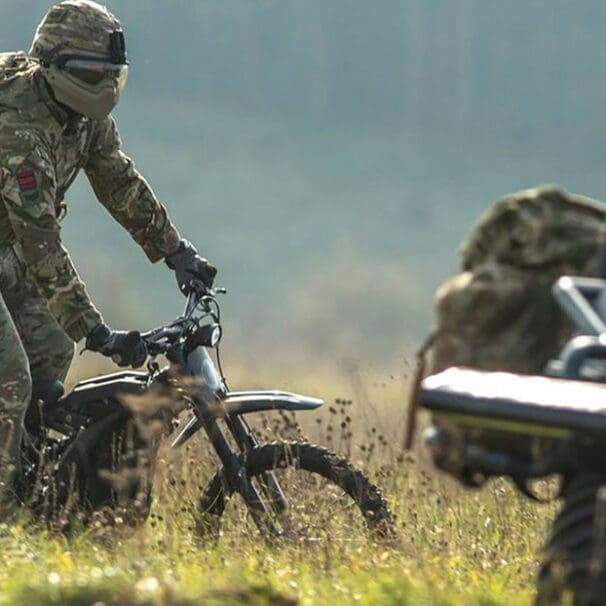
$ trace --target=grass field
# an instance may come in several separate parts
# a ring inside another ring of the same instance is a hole
[[[228,528],[218,544],[200,544],[192,532],[192,507],[204,479],[210,477],[215,463],[203,439],[195,437],[188,449],[174,454],[162,449],[156,482],[153,512],[146,524],[134,530],[120,526],[108,528],[100,524],[66,538],[23,519],[17,524],[0,524],[0,606],[56,604],[74,606],[189,605],[200,604],[226,605],[357,604],[366,605],[531,604],[538,549],[554,512],[554,506],[536,506],[518,495],[504,482],[495,482],[481,491],[465,491],[430,468],[421,450],[410,455],[401,453],[405,377],[352,374],[335,378],[313,376],[271,385],[323,395],[329,404],[323,412],[300,417],[301,427],[275,422],[272,414],[259,427],[264,434],[300,434],[349,457],[378,483],[389,501],[397,521],[398,543],[382,544],[343,529],[352,540],[331,539],[312,543],[267,544],[258,539],[247,524]],[[246,373],[235,372],[234,383],[244,386]],[[258,376],[248,387],[270,384]]]

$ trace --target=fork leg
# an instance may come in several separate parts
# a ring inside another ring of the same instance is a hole
[[[271,471],[263,474],[259,478],[262,491],[268,499],[274,513],[279,514],[284,512],[289,506],[288,500],[281,487],[275,474]],[[247,450],[256,447],[259,443],[254,433],[244,418],[238,415],[232,415],[227,420],[228,426],[238,445],[244,454]]]
[[[202,419],[202,423],[213,446],[223,465],[226,479],[230,486],[242,496],[258,529],[262,534],[277,537],[280,533],[273,520],[274,514],[273,507],[267,505],[262,496],[252,482],[247,478],[237,453],[233,450],[217,422],[211,415],[204,415]]]

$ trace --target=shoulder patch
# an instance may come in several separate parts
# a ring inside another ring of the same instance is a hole
[[[33,190],[37,188],[37,183],[34,171],[29,169],[22,170],[16,173],[16,177],[20,190],[25,192]]]

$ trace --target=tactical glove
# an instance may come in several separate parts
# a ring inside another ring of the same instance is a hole
[[[213,282],[218,270],[204,258],[199,255],[195,247],[189,241],[182,239],[180,245],[176,252],[166,257],[165,261],[169,268],[174,270],[177,282],[179,288],[184,294],[188,294],[192,279],[200,279],[206,288],[212,288]]]
[[[148,353],[146,344],[142,339],[140,333],[136,331],[127,332],[123,331],[112,331],[104,324],[99,324],[89,335],[86,340],[86,349],[100,353],[106,356],[111,357],[114,362],[120,366],[130,366],[137,367],[142,365],[146,360]]]

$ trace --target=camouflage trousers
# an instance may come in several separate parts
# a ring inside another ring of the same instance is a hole
[[[64,380],[72,360],[75,345],[51,315],[46,302],[16,250],[12,247],[0,245],[0,501],[6,501],[10,496],[10,486],[13,479],[20,470],[20,451],[24,417],[32,396],[32,390],[37,384],[58,379]]]

